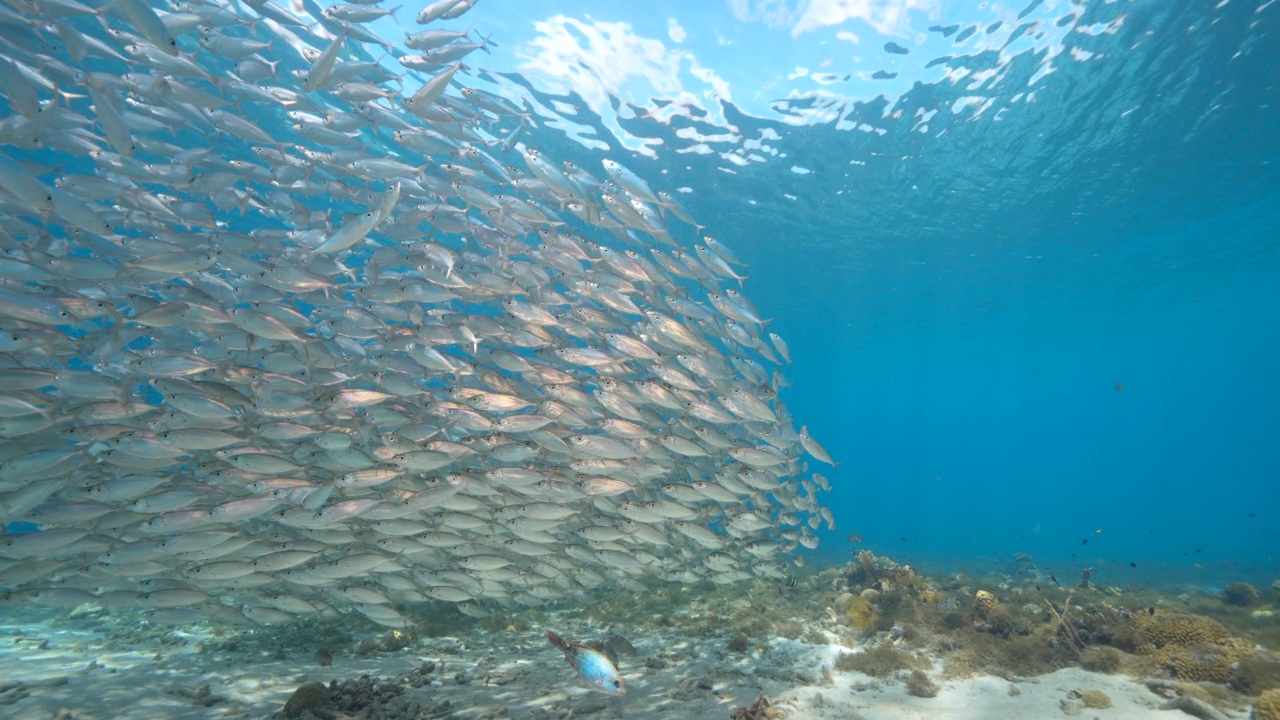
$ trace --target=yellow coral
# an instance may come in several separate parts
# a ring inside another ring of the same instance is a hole
[[[1206,643],[1188,647],[1176,646],[1167,646],[1155,652],[1154,658],[1177,679],[1192,682],[1210,682],[1223,683],[1231,679],[1235,664],[1250,657],[1255,652],[1252,644],[1242,639],[1232,637],[1221,643]]]
[[[860,632],[864,632],[872,628],[878,620],[878,614],[870,600],[866,597],[858,596],[851,599],[847,612],[847,616],[851,625]]]
[[[1086,708],[1097,709],[1104,709],[1112,706],[1112,702],[1109,696],[1105,692],[1095,689],[1079,691],[1079,696],[1081,701]]]
[[[973,611],[973,618],[976,620],[985,620],[993,609],[1000,604],[994,595],[988,591],[979,589],[975,595],[975,603]]]
[[[1280,689],[1272,689],[1264,692],[1257,698],[1251,716],[1252,720],[1280,720]]]
[[[1140,644],[1136,649],[1139,654],[1152,655],[1158,664],[1180,680],[1194,682],[1225,682],[1230,679],[1235,664],[1252,656],[1255,651],[1252,643],[1233,636],[1222,624],[1213,619],[1180,611],[1158,610],[1135,615],[1133,622]]]
[[[1221,643],[1231,638],[1230,632],[1215,619],[1180,611],[1166,610],[1156,610],[1152,612],[1141,612],[1133,617],[1133,624],[1138,633],[1139,638],[1153,649],[1158,649],[1169,645],[1184,646],[1192,646],[1207,643]]]

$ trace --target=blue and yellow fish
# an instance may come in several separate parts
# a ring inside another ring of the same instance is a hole
[[[604,654],[580,643],[566,641],[553,631],[546,631],[546,637],[553,646],[563,652],[569,665],[575,669],[583,680],[591,689],[613,695],[624,695],[626,691],[625,684],[613,662]]]

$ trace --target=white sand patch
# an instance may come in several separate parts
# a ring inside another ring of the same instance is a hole
[[[1077,668],[1067,668],[1047,675],[1015,681],[989,676],[952,680],[935,680],[941,689],[935,698],[922,698],[909,695],[903,682],[887,681],[872,689],[857,691],[854,685],[871,679],[858,673],[834,673],[834,687],[797,687],[774,700],[786,713],[787,720],[1042,720],[1059,720],[1070,717],[1105,720],[1189,720],[1194,717],[1179,710],[1160,710],[1167,701],[1141,683],[1126,677],[1094,673]],[[1113,706],[1103,709],[1084,708],[1071,699],[1073,690],[1100,690],[1109,696]],[[1223,713],[1230,718],[1247,718],[1247,713]]]

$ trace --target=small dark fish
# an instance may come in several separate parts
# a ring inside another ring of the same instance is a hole
[[[1123,390],[1124,386],[1123,382],[1117,380],[1114,384],[1116,392],[1119,392]]]
[[[863,536],[855,532],[851,532],[847,537],[847,541],[851,543],[859,543],[863,541]]]
[[[332,663],[332,652],[326,647],[321,646],[316,652],[315,657],[316,661],[320,667],[329,667]]]
[[[1131,568],[1135,568],[1139,566],[1138,565],[1136,562],[1130,562],[1129,564]]]
[[[1081,545],[1087,545],[1089,541],[1088,540],[1087,538],[1086,538],[1081,541]]]
[[[1050,580],[1056,585],[1060,585],[1060,584],[1057,578],[1051,573],[1049,576]]]
[[[784,580],[785,587],[794,588],[798,585],[798,578],[793,574],[788,574]]]

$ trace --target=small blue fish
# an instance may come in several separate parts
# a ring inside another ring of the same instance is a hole
[[[583,680],[591,689],[613,695],[624,695],[626,690],[624,682],[615,666],[606,655],[579,643],[568,642],[552,631],[546,631],[546,637],[552,645],[563,652],[569,665],[575,669]]]

